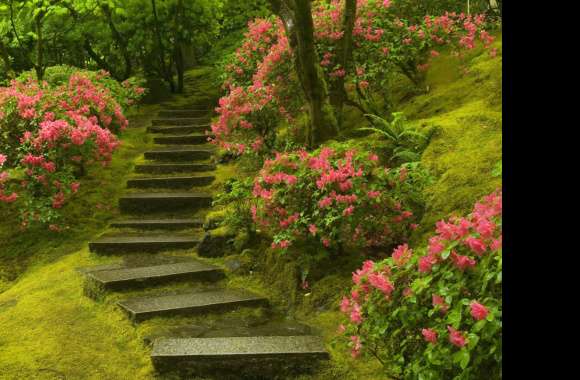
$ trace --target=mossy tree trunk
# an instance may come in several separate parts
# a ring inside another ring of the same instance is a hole
[[[185,66],[183,50],[183,39],[181,38],[180,27],[182,23],[183,4],[183,0],[178,0],[177,2],[175,15],[174,28],[174,45],[173,58],[177,74],[177,93],[183,93],[184,89],[184,78]]]
[[[353,32],[356,18],[357,4],[357,0],[346,0],[343,13],[343,36],[341,41],[338,46],[337,54],[340,66],[345,70],[346,75],[350,72],[352,60]],[[331,82],[330,89],[330,101],[335,111],[339,129],[342,125],[343,119],[343,106],[347,99],[347,94],[345,88],[345,82],[344,77],[337,77]]]
[[[157,47],[156,45],[160,67],[160,71],[164,79],[169,85],[171,92],[176,92],[176,87],[173,79],[172,68],[171,62],[168,66],[165,58],[165,48],[162,39],[159,20],[157,11],[156,0],[151,0],[152,9],[154,26],[154,31],[156,39]]]
[[[319,62],[314,42],[314,28],[310,0],[269,0],[274,12],[282,19],[294,53],[295,68],[308,104],[310,119],[310,129],[307,134],[307,143],[309,147],[314,147],[325,141],[335,137],[338,133],[336,118],[330,104],[327,86]]]
[[[127,41],[118,30],[114,22],[112,13],[110,7],[105,3],[101,3],[100,5],[109,26],[113,39],[116,43],[120,50],[124,60],[125,66],[124,74],[118,77],[123,80],[130,77],[132,73],[132,65],[131,56],[128,49],[128,43]]]
[[[35,30],[36,36],[36,62],[34,65],[38,81],[42,81],[43,79],[45,69],[43,64],[44,60],[44,45],[42,25],[42,21],[46,12],[40,10],[34,19]]]

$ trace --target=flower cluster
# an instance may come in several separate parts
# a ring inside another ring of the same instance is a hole
[[[414,213],[406,205],[409,184],[408,179],[400,175],[406,168],[390,169],[379,166],[376,155],[339,146],[335,149],[324,147],[313,153],[302,151],[287,153],[277,153],[274,159],[267,160],[255,180],[253,192],[255,203],[252,209],[254,223],[273,234],[273,248],[286,248],[295,242],[309,240],[327,247],[357,246],[362,247],[389,247],[405,238],[413,223]]]
[[[61,208],[69,197],[78,191],[79,185],[76,179],[86,166],[96,163],[106,165],[119,145],[118,139],[115,135],[127,126],[128,122],[117,99],[129,93],[137,100],[145,92],[134,83],[112,85],[106,72],[64,71],[60,68],[50,78],[57,84],[41,83],[29,78],[12,81],[10,87],[0,88],[0,128],[2,132],[0,139],[0,148],[6,154],[2,156],[2,164],[16,170],[20,175],[8,183],[6,171],[1,174],[0,201],[11,202],[21,198],[20,207],[24,228],[33,222],[52,224],[59,216],[57,210]]]
[[[340,310],[347,315],[347,322],[339,328],[347,336],[354,357],[358,357],[367,347],[399,376],[413,378],[419,374],[432,373],[442,378],[453,378],[462,372],[476,378],[481,374],[490,375],[489,371],[499,370],[501,359],[501,341],[502,193],[498,191],[485,197],[475,205],[472,213],[466,217],[455,217],[437,223],[436,232],[426,247],[415,252],[405,244],[396,248],[391,257],[380,262],[365,261],[362,268],[353,273],[353,287],[349,295],[344,297],[340,303]],[[406,365],[397,367],[403,360]]]

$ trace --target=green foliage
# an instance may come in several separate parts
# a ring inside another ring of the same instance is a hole
[[[224,186],[223,192],[217,194],[216,199],[213,204],[227,207],[228,211],[225,216],[221,224],[229,227],[235,230],[244,230],[249,233],[253,232],[253,228],[254,224],[252,219],[251,208],[252,187],[253,185],[251,178],[241,179],[236,179],[232,178],[227,180]]]
[[[371,131],[377,133],[381,136],[389,141],[392,145],[392,153],[389,159],[390,163],[416,162],[420,160],[420,155],[425,148],[429,140],[428,135],[420,132],[406,121],[407,120],[402,112],[396,112],[392,114],[392,121],[388,121],[376,115],[369,114],[365,115],[370,119],[374,127],[370,127],[360,128],[361,131]]]
[[[354,285],[350,296],[343,299],[340,309],[350,317],[344,334],[350,339],[354,357],[366,352],[379,360],[385,367],[386,372],[393,377],[407,379],[484,379],[501,377],[502,291],[502,202],[501,193],[493,193],[477,203],[472,213],[466,218],[455,218],[438,223],[436,235],[429,239],[428,248],[413,251],[406,245],[398,247],[391,257],[377,263],[366,261],[361,269],[353,274]]]

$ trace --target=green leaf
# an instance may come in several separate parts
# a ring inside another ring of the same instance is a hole
[[[468,350],[466,349],[461,349],[460,351],[456,352],[453,356],[453,362],[455,363],[459,363],[460,367],[463,369],[465,369],[469,363],[470,359],[470,354]]]

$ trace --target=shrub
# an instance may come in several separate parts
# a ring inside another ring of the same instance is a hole
[[[448,46],[458,50],[475,48],[476,41],[481,41],[487,48],[494,39],[485,29],[486,25],[484,15],[469,16],[452,12],[437,16],[426,15],[420,22],[412,23],[400,17],[393,9],[390,1],[369,0],[359,1],[353,36],[352,71],[341,67],[336,53],[343,38],[342,14],[344,5],[342,0],[314,1],[313,10],[316,49],[321,60],[320,64],[330,91],[337,91],[335,87],[339,78],[343,78],[349,93],[348,103],[368,112],[378,113],[374,94],[382,94],[388,104],[390,82],[393,72],[400,71],[419,87],[423,86],[424,76],[429,60],[438,55],[441,49]],[[237,154],[269,154],[275,145],[277,127],[282,120],[293,121],[303,109],[302,91],[294,75],[293,56],[282,22],[269,18],[250,21],[242,46],[224,63],[224,84],[227,94],[220,99],[219,120],[212,124],[213,143]]]
[[[76,179],[84,173],[85,167],[97,163],[105,165],[111,160],[112,154],[119,144],[116,134],[127,126],[128,122],[123,113],[123,109],[116,99],[130,93],[136,100],[144,91],[133,83],[109,85],[117,90],[116,94],[106,86],[110,79],[104,72],[90,73],[83,71],[71,73],[67,69],[53,72],[49,78],[56,84],[52,85],[46,82],[39,83],[31,78],[23,81],[12,81],[10,87],[0,88],[0,151],[3,157],[5,173],[9,167],[15,175],[12,181],[7,180],[9,174],[2,174],[3,200],[17,201],[21,212],[23,227],[35,222],[54,224],[59,218],[59,210],[70,196],[78,191],[79,185]]]
[[[427,247],[414,252],[405,244],[396,248],[391,257],[379,262],[367,261],[353,275],[354,284],[349,296],[342,298],[341,309],[348,317],[348,322],[340,327],[350,342],[353,358],[366,352],[378,359],[393,378],[424,379],[484,379],[501,377],[502,287],[502,193],[497,191],[475,204],[473,211],[468,217],[455,217],[437,223],[436,234],[430,239]]]
[[[378,156],[372,153],[339,146],[335,149],[324,147],[312,153],[304,151],[276,154],[275,159],[267,160],[254,183],[253,194],[256,200],[252,210],[254,221],[273,236],[272,247],[284,249],[295,242],[308,242],[309,247],[321,246],[341,250],[347,247],[388,247],[405,240],[410,229],[414,227],[414,213],[407,204],[421,190],[426,174],[416,165],[391,169],[378,166]]]

